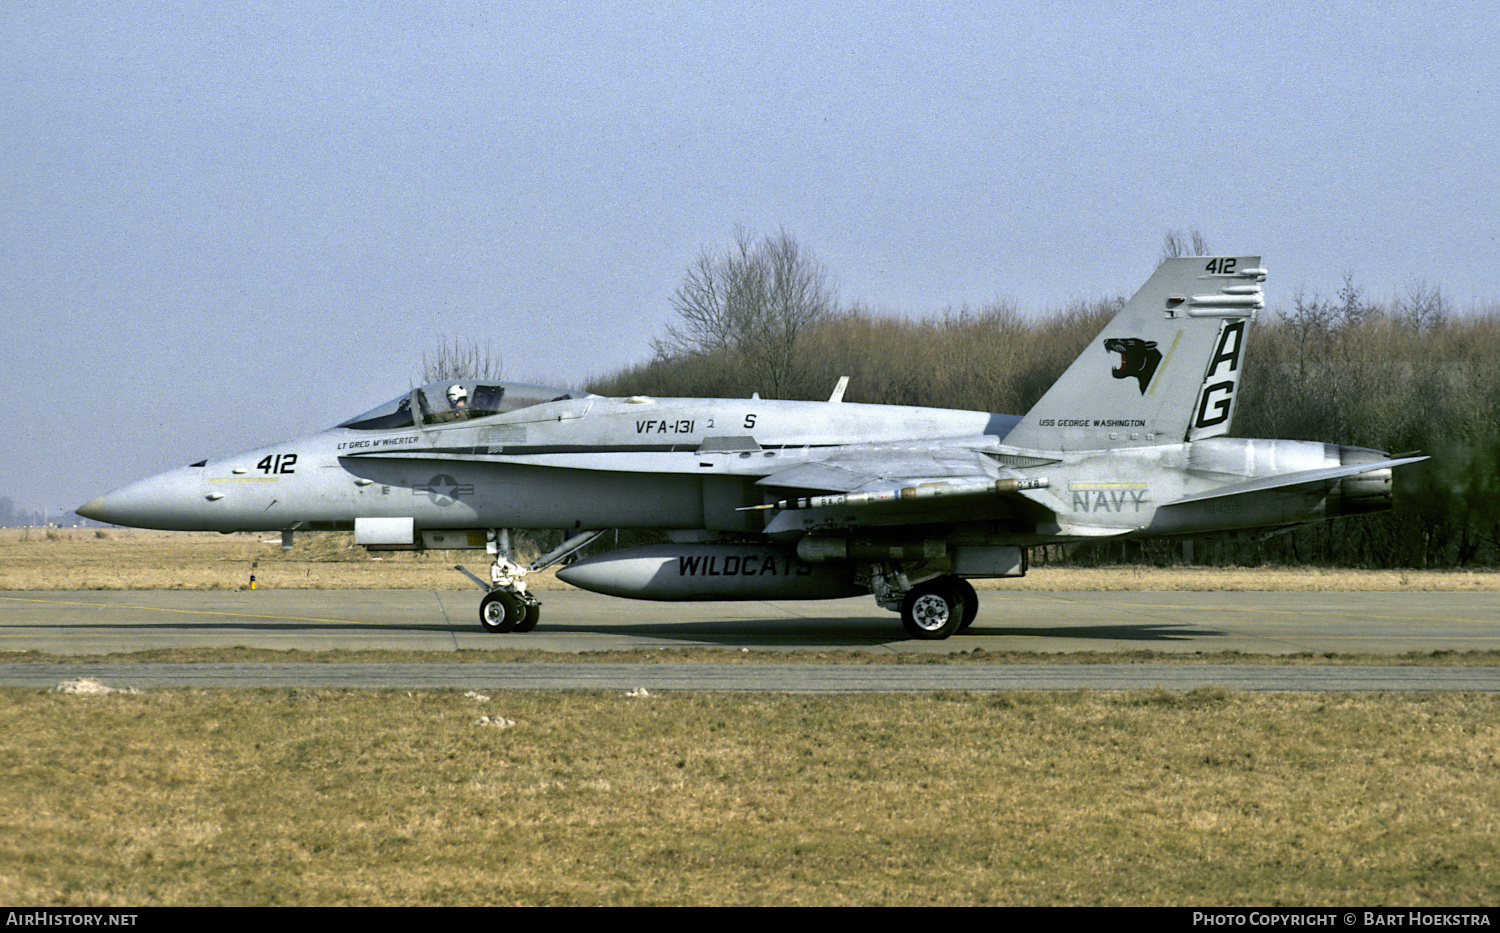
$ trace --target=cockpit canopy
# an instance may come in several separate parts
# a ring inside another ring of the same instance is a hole
[[[592,397],[587,392],[530,384],[484,380],[458,380],[431,383],[411,391],[337,426],[357,430],[387,430],[414,427],[413,408],[414,403],[424,426],[487,417],[559,400]]]

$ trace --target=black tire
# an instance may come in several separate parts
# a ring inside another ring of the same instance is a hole
[[[530,602],[525,605],[523,617],[515,626],[514,631],[520,633],[529,632],[534,630],[539,621],[541,608],[540,603]]]
[[[964,609],[959,629],[960,633],[969,628],[977,617],[978,609],[978,599],[977,594],[972,586],[966,579],[953,577],[953,582],[959,593],[960,597],[963,601]]]
[[[525,606],[521,599],[514,594],[503,590],[498,590],[490,593],[482,600],[479,611],[480,624],[485,631],[493,633],[504,633],[512,631],[525,619]]]
[[[901,612],[902,624],[911,638],[919,640],[941,640],[949,637],[959,630],[965,613],[965,603],[962,597],[962,587],[956,586],[954,578],[942,577],[919,585],[910,590],[903,600]]]

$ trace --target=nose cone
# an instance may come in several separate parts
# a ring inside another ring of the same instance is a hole
[[[201,482],[185,468],[153,476],[96,498],[77,509],[78,514],[96,521],[125,526],[173,530],[217,530],[205,526],[204,507],[207,503],[200,491]]]
[[[75,510],[78,515],[95,521],[106,522],[111,521],[106,517],[107,511],[104,496],[96,497]]]

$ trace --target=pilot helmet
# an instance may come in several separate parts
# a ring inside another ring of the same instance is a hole
[[[468,392],[462,384],[455,384],[450,386],[447,392],[450,406],[456,408],[467,405],[468,401]]]

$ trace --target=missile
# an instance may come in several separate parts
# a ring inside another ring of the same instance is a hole
[[[772,509],[787,510],[835,507],[860,507],[928,499],[1003,494],[1029,489],[1044,488],[1049,485],[1048,479],[1043,477],[1022,479],[1004,478],[991,482],[960,484],[935,483],[862,493],[851,493],[795,498],[760,505],[741,507],[739,511]]]
[[[558,578],[578,588],[619,597],[665,601],[689,601],[841,598],[866,594],[868,590],[853,583],[848,563],[810,563],[799,558],[793,549],[760,544],[667,544],[627,548],[585,558],[558,571]]]

